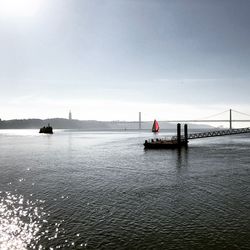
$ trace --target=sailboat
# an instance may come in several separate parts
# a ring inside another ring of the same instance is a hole
[[[155,119],[154,121],[152,129],[152,132],[159,132],[159,125],[157,121]]]

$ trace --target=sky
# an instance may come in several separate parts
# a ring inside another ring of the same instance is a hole
[[[68,117],[68,113],[71,108],[73,118],[87,120],[138,120],[138,111],[142,111],[142,120],[199,119],[231,108],[250,114],[250,1],[246,0],[70,0],[0,0],[0,119],[7,119]]]

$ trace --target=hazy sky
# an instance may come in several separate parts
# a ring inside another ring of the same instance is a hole
[[[0,119],[23,118],[67,117],[70,108],[74,118],[106,120],[137,120],[139,110],[145,120],[157,118],[163,120],[181,118],[199,118],[231,108],[250,113],[250,0],[245,0],[69,0],[0,0]]]

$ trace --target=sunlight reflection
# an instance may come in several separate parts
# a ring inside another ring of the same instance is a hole
[[[24,249],[31,248],[35,249],[35,244],[39,239],[38,233],[41,227],[40,220],[45,213],[40,210],[38,202],[34,202],[26,199],[21,195],[15,195],[8,192],[0,192],[0,207],[0,249],[8,250],[11,249],[17,249],[21,250]],[[38,249],[42,249],[41,245]]]

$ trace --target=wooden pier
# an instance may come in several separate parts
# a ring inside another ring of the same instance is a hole
[[[172,149],[179,148],[185,146],[185,148],[188,144],[188,127],[186,123],[184,126],[184,136],[181,136],[181,125],[179,122],[177,125],[177,135],[176,137],[172,137],[170,140],[164,139],[158,139],[145,140],[145,141],[144,145],[145,149]]]
[[[189,140],[196,139],[221,136],[234,135],[239,134],[250,133],[250,128],[231,129],[223,130],[217,130],[204,132],[188,134],[188,127],[186,123],[184,126],[184,136],[181,135],[181,125],[179,122],[177,125],[177,135],[172,137],[170,140],[157,138],[157,139],[146,140],[144,144],[145,149],[168,149],[179,148],[184,146],[187,147],[188,145]]]

